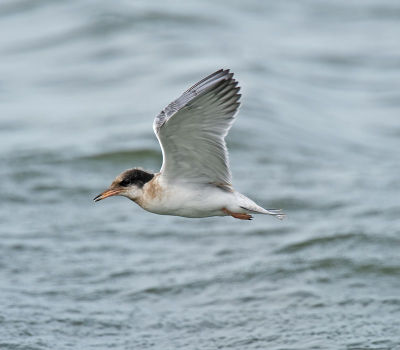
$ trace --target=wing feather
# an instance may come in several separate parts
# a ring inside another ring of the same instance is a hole
[[[240,97],[238,84],[229,71],[221,69],[201,80],[186,91],[176,100],[169,104],[154,120],[153,128],[162,148],[163,156],[163,164],[161,169],[162,177],[168,181],[185,181],[199,183],[212,183],[222,186],[231,186],[231,176],[225,138],[234,120],[235,115],[240,105]]]

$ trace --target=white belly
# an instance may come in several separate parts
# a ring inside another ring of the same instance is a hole
[[[146,210],[155,213],[163,215],[172,215],[196,218],[214,216],[222,216],[226,215],[221,208],[227,208],[230,210],[241,210],[236,204],[235,197],[233,193],[211,186],[202,185],[182,186],[177,185],[173,186],[169,185],[164,187],[157,196],[151,196],[145,195],[143,199],[139,204]]]

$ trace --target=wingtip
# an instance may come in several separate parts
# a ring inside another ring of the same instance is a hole
[[[223,76],[225,76],[227,80],[232,79],[232,78],[234,75],[234,73],[228,68],[220,68],[220,69],[214,72],[211,76],[212,76],[216,75],[221,74],[221,78]]]
[[[215,73],[219,73],[223,72],[227,74],[231,71],[230,70],[229,68],[220,68],[220,69],[215,72]]]

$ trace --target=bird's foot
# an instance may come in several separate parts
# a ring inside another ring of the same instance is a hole
[[[252,220],[252,216],[250,214],[240,213],[235,213],[230,211],[225,208],[222,208],[222,211],[226,214],[231,216],[237,219],[244,220]]]

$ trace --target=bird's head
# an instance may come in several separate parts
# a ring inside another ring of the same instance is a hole
[[[142,196],[143,192],[143,186],[153,178],[154,174],[138,169],[129,169],[117,176],[108,189],[103,192],[94,198],[94,201],[99,201],[108,197],[119,195],[120,196],[124,196],[134,201],[138,200]]]

